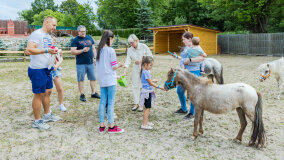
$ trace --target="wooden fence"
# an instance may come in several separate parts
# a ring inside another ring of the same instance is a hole
[[[221,47],[221,53],[224,54],[242,54],[260,56],[284,56],[284,33],[262,33],[260,34],[236,34],[218,35],[218,43]]]

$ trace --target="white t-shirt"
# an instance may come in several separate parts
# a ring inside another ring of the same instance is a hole
[[[96,58],[96,71],[100,87],[107,87],[112,86],[117,84],[116,73],[116,72],[113,68],[118,66],[118,63],[116,58],[116,54],[114,49],[110,47],[103,47],[100,52],[100,55],[99,62]]]
[[[46,49],[50,48],[52,44],[52,40],[51,36],[47,33],[46,33],[41,29],[37,29],[39,30],[33,31],[28,40],[28,42],[33,42],[38,44],[38,49]],[[48,68],[48,63],[51,56],[52,55],[48,53],[44,53],[42,54],[34,55],[30,55],[30,62],[29,67],[33,69],[39,69]]]

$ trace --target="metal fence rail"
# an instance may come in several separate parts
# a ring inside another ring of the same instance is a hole
[[[260,56],[258,55],[268,56],[266,55],[277,56],[284,56],[284,33],[263,33],[259,34],[234,34],[222,35],[218,35],[218,43],[221,47],[221,53],[224,54],[242,54]]]

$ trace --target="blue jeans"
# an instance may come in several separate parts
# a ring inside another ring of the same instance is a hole
[[[114,86],[104,87],[100,87],[101,97],[99,107],[99,119],[100,123],[103,123],[105,121],[106,105],[107,103],[107,110],[108,124],[110,124],[114,123],[114,105],[115,101],[116,85],[112,85]]]
[[[183,86],[178,85],[177,88],[177,93],[181,104],[181,108],[183,111],[187,111],[186,100],[185,90],[181,87]],[[190,101],[190,109],[189,113],[193,114],[194,116],[195,110],[193,105]],[[200,70],[196,71],[191,71],[189,72],[199,77],[201,76]]]

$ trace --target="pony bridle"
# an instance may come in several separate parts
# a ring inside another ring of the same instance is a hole
[[[269,78],[271,72],[270,68],[268,74],[261,74],[259,78],[259,79],[266,80],[268,78]]]
[[[173,88],[177,88],[176,87],[175,85],[174,87],[174,80],[178,71],[179,70],[176,70],[172,79],[170,82],[166,82],[165,80],[165,84],[168,90],[172,89]],[[169,87],[171,87],[173,87],[171,88]],[[169,86],[169,85],[170,85],[171,86]]]

